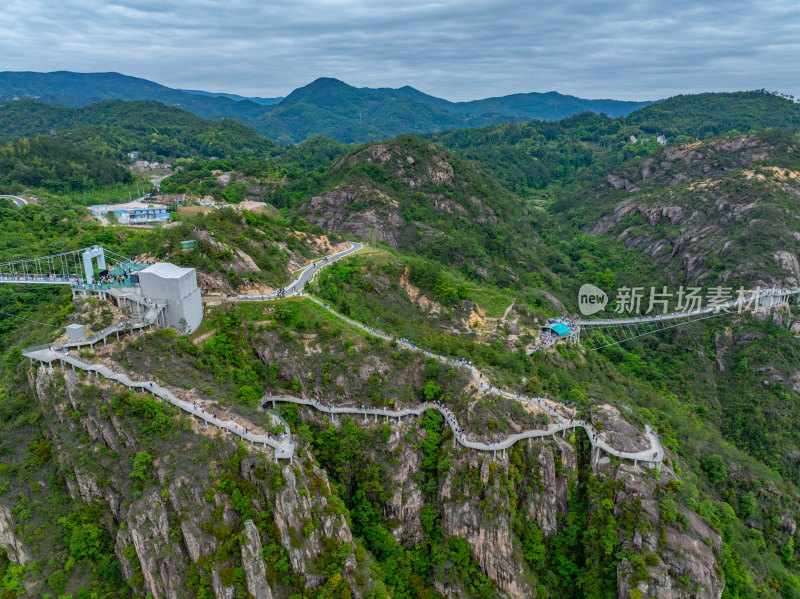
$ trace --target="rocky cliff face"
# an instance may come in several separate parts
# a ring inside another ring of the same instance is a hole
[[[456,536],[469,541],[472,556],[482,571],[496,582],[503,596],[518,598],[536,597],[535,579],[541,573],[533,572],[520,553],[520,541],[513,531],[513,502],[525,519],[533,520],[546,537],[556,533],[568,512],[568,493],[577,486],[579,465],[575,446],[560,436],[547,439],[525,441],[502,457],[443,444],[441,448],[451,462],[450,470],[440,479],[436,500],[440,509],[444,536]],[[613,480],[618,489],[613,498],[615,516],[630,512],[639,513],[640,525],[630,539],[620,533],[620,546],[638,555],[651,553],[660,557],[648,567],[646,577],[628,560],[619,561],[617,572],[620,599],[629,599],[631,589],[638,588],[644,597],[720,599],[724,584],[714,557],[721,544],[720,537],[692,511],[682,508],[680,521],[663,526],[664,534],[660,533],[659,493],[675,478],[667,471],[661,481],[629,464],[613,465],[608,458],[602,458],[595,473],[599,481]],[[391,478],[385,485],[395,490],[383,506],[385,515],[395,524],[393,534],[403,545],[412,546],[424,537],[419,515],[425,503],[423,491],[410,475],[419,467],[421,455],[417,444],[424,436],[416,421],[409,420],[393,428],[382,458],[392,460]],[[464,597],[464,591],[442,572],[443,580],[436,582],[437,590],[447,597]]]
[[[324,195],[313,197],[309,205],[309,212],[305,213],[308,221],[323,228],[367,240],[371,243],[380,242],[397,249],[400,245],[399,228],[404,224],[404,220],[397,211],[397,203],[392,203],[386,194],[366,186],[345,185],[327,191]]]
[[[493,455],[462,451],[452,470],[446,476],[440,488],[439,498],[442,503],[443,526],[447,534],[464,538],[470,542],[474,558],[484,572],[510,597],[518,598],[535,596],[530,568],[521,557],[517,547],[518,541],[512,531],[512,511],[508,509],[510,498],[506,484],[509,476],[509,463],[501,457],[496,460]],[[567,487],[570,476],[575,477],[575,462],[573,448],[558,439],[525,442],[522,453],[524,463],[532,467],[528,472],[531,481],[536,483],[529,494],[519,498],[519,508],[527,517],[536,521],[540,529],[547,533],[555,532],[559,514],[565,514],[567,507]],[[555,458],[556,454],[561,462],[560,471],[556,473]],[[480,491],[476,494],[475,487],[479,480]],[[447,596],[458,596],[448,591]]]
[[[664,522],[656,497],[657,491],[654,481],[649,481],[633,468],[627,465],[620,465],[615,475],[618,491],[615,497],[615,514],[620,517],[623,505],[636,505],[641,511],[645,525],[637,527],[632,539],[623,539],[623,547],[637,554],[646,554],[653,557],[645,565],[646,575],[637,572],[633,563],[627,558],[621,561],[617,570],[617,579],[620,599],[632,597],[631,590],[637,589],[643,597],[654,597],[660,599],[692,598],[697,599],[720,599],[725,586],[715,557],[721,546],[721,538],[696,513],[683,509],[675,523]]]
[[[310,198],[296,207],[295,212],[310,222],[329,230],[349,234],[372,243],[379,242],[407,251],[433,243],[439,243],[464,226],[493,232],[503,212],[513,219],[519,212],[520,205],[512,195],[469,163],[430,143],[411,138],[400,138],[394,141],[370,145],[337,162],[331,170],[323,193]]]
[[[185,583],[194,577],[218,598],[233,599],[240,591],[261,598],[288,596],[287,579],[279,579],[264,555],[283,550],[292,580],[316,588],[330,584],[322,565],[335,554],[342,579],[351,582],[351,596],[362,597],[372,583],[349,526],[346,507],[312,456],[300,449],[293,462],[274,469],[263,455],[242,453],[235,473],[208,466],[233,450],[225,438],[213,439],[183,420],[185,430],[170,437],[168,451],[142,436],[140,425],[123,411],[114,409],[117,390],[92,379],[93,386],[83,386],[75,373],[40,369],[32,378],[59,461],[74,500],[103,507],[124,577],[137,593],[173,599],[195,596],[199,588]],[[380,507],[397,541],[409,548],[423,541],[425,533],[420,514],[429,500],[436,504],[444,537],[458,537],[468,542],[472,561],[497,584],[500,595],[514,599],[535,596],[538,573],[525,561],[515,529],[516,516],[535,523],[546,537],[561,531],[573,493],[586,477],[576,444],[560,437],[526,441],[496,455],[452,446],[446,441],[438,448],[450,467],[439,475],[435,493],[420,486],[425,430],[412,418],[390,429],[385,443],[371,459],[388,461],[386,487],[390,492]],[[693,512],[681,507],[677,518],[665,522],[660,501],[674,476],[665,471],[660,481],[640,469],[602,459],[596,468],[597,481],[614,481],[613,512],[620,521],[633,512],[638,522],[628,537],[620,527],[619,545],[635,557],[617,563],[619,599],[629,599],[633,590],[661,599],[719,599],[724,586],[715,557],[721,538]],[[13,535],[9,511],[0,509],[0,540],[8,553],[22,564],[36,555]],[[459,581],[446,567],[436,575],[436,588],[447,597],[465,596]],[[147,450],[156,455],[143,481],[131,475],[130,458]],[[202,445],[218,447],[217,458],[204,452]],[[242,488],[249,488],[247,495],[236,495]],[[372,420],[359,426],[376,426]],[[242,577],[232,574],[239,567]]]
[[[6,552],[9,558],[18,564],[23,565],[30,563],[33,558],[30,550],[20,538],[14,533],[14,522],[11,513],[7,507],[0,503],[0,549]]]
[[[324,552],[351,546],[342,566],[344,575],[353,580],[361,567],[354,558],[352,537],[341,503],[331,494],[326,475],[307,458],[303,466],[286,464],[270,478],[264,475],[272,459],[256,453],[241,459],[241,478],[253,488],[253,509],[267,509],[272,516],[258,528],[252,519],[242,520],[240,510],[249,508],[235,503],[232,495],[208,484],[215,474],[193,457],[203,454],[203,444],[219,447],[223,455],[235,449],[228,440],[203,435],[203,429],[178,434],[169,443],[173,449],[157,451],[152,439],[143,439],[140,428],[124,414],[115,412],[109,398],[122,391],[92,379],[93,388],[82,387],[76,373],[40,368],[32,378],[59,461],[74,500],[103,507],[124,577],[136,592],[159,598],[179,599],[197,596],[197,588],[186,584],[196,571],[218,599],[231,599],[243,590],[258,598],[288,596],[285,582],[270,576],[263,555],[264,545],[271,542],[266,529],[274,525],[279,543],[287,550],[291,570],[311,587],[324,583],[317,562]],[[14,536],[8,512],[0,504],[0,542],[15,562],[25,564],[34,554]],[[156,454],[144,485],[137,482],[131,471],[129,457],[146,449]],[[230,573],[240,565],[245,579],[237,579]],[[183,419],[184,429],[191,428],[191,423]],[[363,592],[353,587],[353,597]]]
[[[744,135],[735,137],[666,148],[658,154],[607,178],[605,188],[598,190],[596,199],[603,207],[592,215],[594,220],[585,227],[586,232],[613,236],[630,248],[640,248],[655,262],[663,265],[676,281],[704,284],[718,276],[721,281],[749,280],[753,286],[780,283],[795,286],[800,280],[800,268],[797,257],[800,253],[800,223],[796,216],[796,202],[800,195],[800,175],[796,162],[800,147],[796,140],[781,136]]]
[[[323,582],[321,574],[315,570],[315,560],[322,553],[325,540],[332,542],[339,548],[344,548],[347,552],[344,562],[344,572],[351,577],[358,566],[353,555],[354,546],[352,534],[343,513],[330,502],[330,488],[325,473],[317,467],[307,457],[305,474],[299,467],[284,466],[283,475],[286,481],[286,488],[278,494],[275,506],[275,521],[280,532],[282,541],[288,549],[292,566],[295,571],[304,573],[310,586],[317,586]],[[316,520],[320,523],[309,535],[303,531],[303,525]]]

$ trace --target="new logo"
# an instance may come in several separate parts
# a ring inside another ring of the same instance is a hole
[[[604,291],[592,284],[583,284],[579,290],[578,305],[580,311],[583,315],[588,316],[596,313],[604,309],[608,302],[608,296]]]

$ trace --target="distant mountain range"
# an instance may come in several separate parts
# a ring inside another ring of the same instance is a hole
[[[217,92],[210,92],[199,90],[194,90],[180,89],[179,91],[194,95],[209,97],[221,97],[236,101],[240,101],[247,100],[263,106],[268,106],[278,104],[284,97],[282,96],[269,98],[261,97],[247,97],[236,94]]]
[[[356,88],[334,78],[321,78],[292,92],[284,98],[249,98],[233,94],[174,89],[143,79],[115,73],[77,73],[66,71],[48,73],[0,71],[0,102],[29,99],[75,107],[80,107],[109,99],[132,100],[153,100],[184,109],[207,119],[231,118],[245,124],[264,136],[286,143],[296,143],[308,138],[323,135],[347,143],[386,139],[408,132],[428,132],[530,120],[556,120],[587,111],[606,114],[612,117],[623,116],[651,103],[610,100],[587,100],[554,92],[516,94],[467,102],[452,102],[426,94],[409,86],[398,88]]]

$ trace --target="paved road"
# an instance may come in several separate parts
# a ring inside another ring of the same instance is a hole
[[[30,203],[25,199],[17,196],[9,195],[0,195],[0,199],[1,198],[11,199],[17,206],[21,206]]]
[[[350,247],[347,249],[317,261],[311,264],[303,270],[295,281],[286,285],[284,297],[299,294],[305,286],[316,274],[320,270],[338,260],[354,253],[362,249],[363,245],[356,242],[350,242]],[[273,300],[279,297],[277,292],[272,294],[252,296],[253,295],[242,295],[231,298],[235,301],[258,301]]]

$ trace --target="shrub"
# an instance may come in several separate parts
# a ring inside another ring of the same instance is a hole
[[[716,454],[703,457],[700,461],[700,465],[702,469],[706,474],[709,480],[712,485],[718,485],[725,482],[727,479],[727,470],[723,458]]]
[[[664,526],[668,526],[676,521],[678,516],[677,505],[675,501],[668,498],[664,498],[659,502],[660,508],[660,513],[661,521]]]
[[[130,478],[137,478],[143,481],[147,479],[148,471],[154,458],[147,452],[137,452],[134,458],[132,471],[129,475]]]

